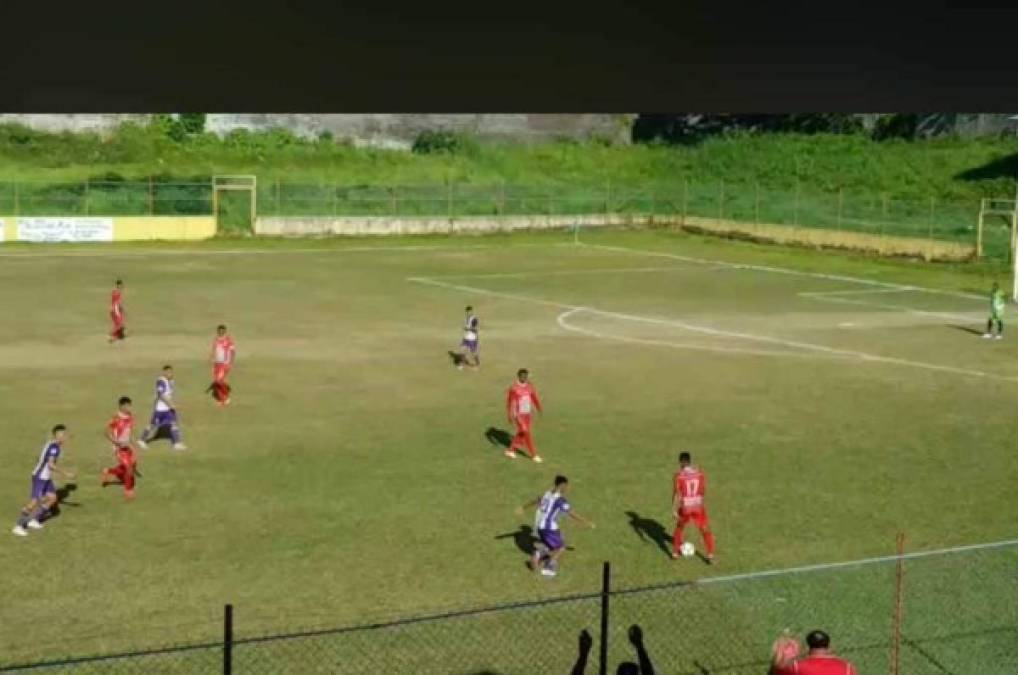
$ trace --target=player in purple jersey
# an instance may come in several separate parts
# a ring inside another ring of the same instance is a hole
[[[182,442],[180,427],[173,399],[175,384],[172,366],[166,364],[163,369],[163,375],[156,380],[156,393],[150,425],[142,433],[137,445],[143,449],[147,448],[147,443],[154,439],[161,428],[168,427],[174,450],[185,450],[186,446]]]
[[[565,550],[565,544],[558,521],[561,516],[566,515],[592,528],[596,527],[594,523],[580,516],[573,511],[565,496],[569,486],[566,476],[558,475],[555,479],[553,488],[542,495],[516,509],[517,515],[522,515],[525,509],[537,506],[535,521],[539,542],[535,547],[535,551],[530,562],[531,569],[536,573],[551,577],[556,576],[560,559]]]
[[[464,335],[461,341],[458,354],[457,368],[462,370],[464,365],[468,365],[475,370],[479,367],[479,321],[477,316],[473,312],[472,306],[466,306],[465,311],[466,317],[464,325]]]
[[[61,454],[63,444],[66,438],[66,426],[59,424],[52,428],[51,437],[43,448],[31,475],[32,481],[30,500],[23,509],[12,532],[18,536],[27,536],[27,529],[42,529],[42,522],[57,501],[57,491],[52,479],[55,472],[68,479],[73,478],[73,474],[57,466],[57,461]]]

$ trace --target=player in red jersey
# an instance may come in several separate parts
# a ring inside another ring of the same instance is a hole
[[[137,459],[134,446],[133,433],[134,420],[131,411],[132,403],[130,397],[122,396],[118,402],[118,411],[106,426],[105,436],[112,443],[114,455],[118,462],[117,466],[102,470],[102,487],[119,480],[123,485],[125,498],[130,499],[134,497],[135,476],[137,475]]]
[[[234,364],[236,352],[234,340],[227,333],[226,326],[221,324],[217,327],[216,336],[213,342],[210,357],[213,368],[213,382],[206,391],[211,391],[214,397],[220,406],[229,405],[231,388],[226,379]]]
[[[700,531],[706,547],[706,560],[709,565],[713,563],[715,547],[715,540],[710,528],[704,502],[706,478],[702,470],[692,465],[690,452],[682,452],[679,456],[679,471],[675,472],[674,481],[672,511],[678,522],[673,534],[673,546],[672,557],[677,560],[680,556],[680,549],[683,543],[683,529],[692,521]]]
[[[515,424],[517,431],[508,448],[505,452],[506,456],[512,459],[516,458],[517,449],[525,445],[532,460],[538,463],[544,461],[538,454],[531,435],[532,411],[535,407],[538,412],[542,412],[541,404],[535,388],[529,381],[529,373],[527,369],[520,369],[517,374],[517,380],[508,388],[506,397],[507,415],[510,424]]]
[[[122,300],[122,294],[123,284],[122,280],[117,279],[114,288],[112,292],[110,316],[112,321],[113,327],[108,339],[111,344],[119,340],[124,340],[126,336],[124,321],[124,314]]]
[[[856,670],[851,663],[834,655],[830,650],[830,638],[824,631],[815,630],[807,635],[806,641],[809,648],[809,654],[802,658],[796,658],[798,654],[798,643],[787,634],[781,637],[774,643],[771,675],[856,675]]]

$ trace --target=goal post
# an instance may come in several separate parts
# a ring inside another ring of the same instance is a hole
[[[235,194],[246,192],[249,212],[248,216],[250,227],[254,228],[257,215],[257,178],[253,175],[215,175],[212,181],[213,214],[219,223],[221,215],[222,196],[225,191]]]
[[[1018,199],[1007,199],[985,198],[981,200],[980,207],[977,233],[976,252],[977,257],[982,257],[984,233],[988,223],[999,223],[1002,218],[1009,229],[1009,244],[1008,259],[1011,265],[1013,276],[1011,292],[1013,302],[1018,302]]]

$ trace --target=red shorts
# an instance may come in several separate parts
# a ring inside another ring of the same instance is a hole
[[[516,417],[515,422],[518,432],[526,433],[530,431],[532,418],[530,414],[518,414]]]
[[[228,376],[231,366],[228,364],[215,363],[213,367],[213,377],[216,382],[223,381]]]
[[[119,463],[124,466],[129,466],[133,467],[136,463],[136,456],[133,450],[129,447],[121,447],[116,449],[116,455]]]
[[[682,528],[691,522],[696,525],[699,529],[706,529],[709,525],[708,517],[705,510],[702,509],[684,512],[680,512],[679,516],[678,527]]]

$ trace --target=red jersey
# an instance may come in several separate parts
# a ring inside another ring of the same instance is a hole
[[[811,656],[795,661],[789,666],[776,670],[776,675],[856,675],[856,670],[849,662],[829,654]]]
[[[107,429],[109,433],[115,441],[118,447],[125,447],[129,446],[133,427],[133,416],[129,413],[124,413],[118,412],[107,425]]]
[[[506,402],[508,415],[513,418],[519,415],[531,415],[533,408],[541,411],[541,405],[536,390],[530,382],[523,383],[516,381],[508,388]]]
[[[704,473],[698,468],[693,466],[688,466],[677,472],[674,478],[674,491],[680,498],[680,512],[684,513],[700,511],[704,510],[704,502],[706,478]]]
[[[116,314],[122,314],[122,291],[116,288],[112,291],[111,304],[111,311]]]
[[[213,345],[213,359],[215,364],[232,364],[235,356],[235,344],[231,336],[226,335],[221,337],[217,336],[214,340]]]

